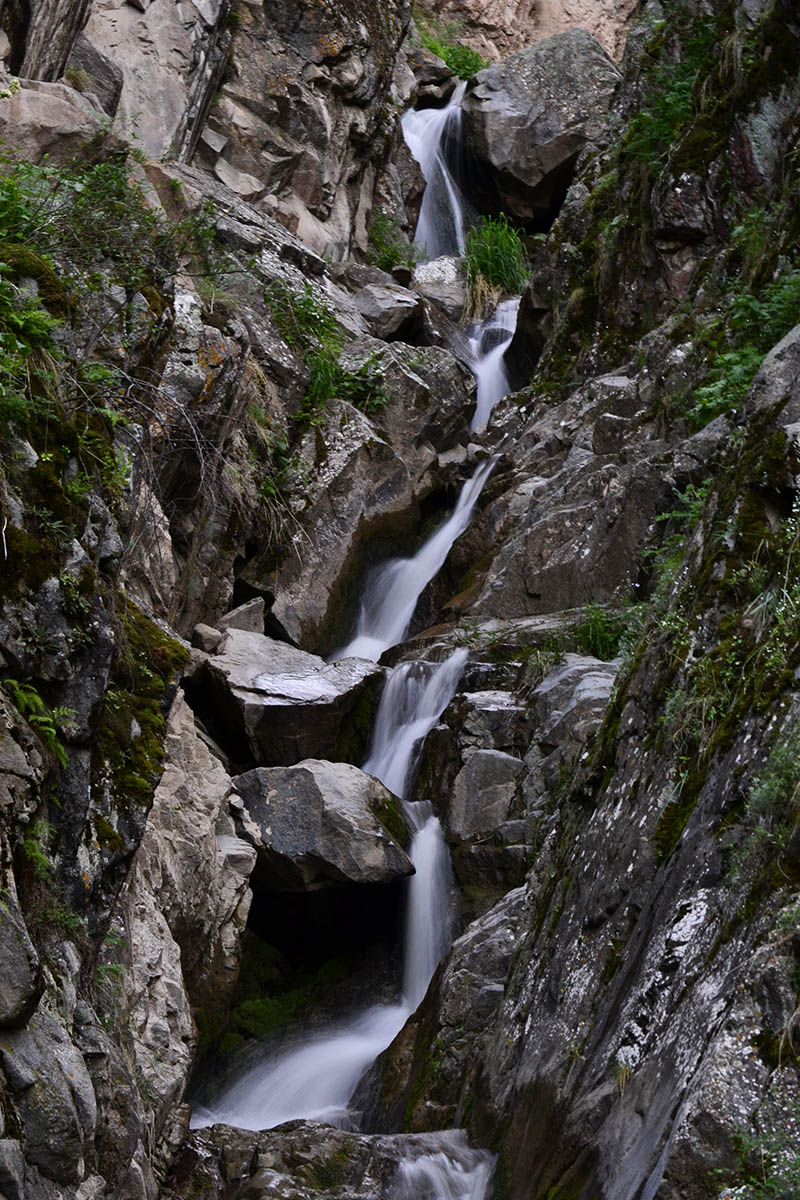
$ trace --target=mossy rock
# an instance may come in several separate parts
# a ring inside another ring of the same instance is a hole
[[[0,242],[0,263],[4,263],[8,269],[7,273],[12,280],[30,278],[36,282],[40,298],[46,307],[57,316],[67,316],[70,311],[70,296],[68,290],[57,274],[51,262],[27,246],[8,242]]]

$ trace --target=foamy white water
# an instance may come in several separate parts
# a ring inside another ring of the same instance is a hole
[[[470,341],[474,357],[471,367],[477,382],[477,403],[471,426],[474,431],[485,426],[496,403],[509,392],[509,383],[504,361],[504,355],[514,335],[521,298],[517,297],[500,303],[493,314],[477,328]]]
[[[466,650],[459,649],[440,664],[418,662],[401,664],[393,670],[384,688],[375,721],[367,759],[362,769],[375,776],[398,797],[406,799],[410,770],[416,750],[454,695],[468,655]]]
[[[495,1158],[488,1151],[471,1149],[462,1130],[448,1130],[426,1135],[422,1153],[414,1157],[409,1156],[401,1163],[393,1196],[395,1200],[485,1200]]]
[[[461,81],[454,91],[447,106],[406,111],[402,119],[403,134],[410,151],[419,164],[427,184],[414,237],[428,259],[444,255],[460,255],[464,252],[466,231],[475,212],[464,195],[458,176],[457,157],[461,142],[461,103],[467,84]]]
[[[391,560],[374,571],[367,581],[361,603],[355,636],[345,647],[335,652],[330,658],[362,657],[376,661],[385,650],[403,640],[409,628],[419,596],[442,567],[453,544],[469,524],[474,506],[493,467],[495,460],[486,460],[480,464],[462,489],[452,514],[412,558]]]

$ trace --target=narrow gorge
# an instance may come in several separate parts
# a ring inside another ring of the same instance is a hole
[[[791,0],[602,0],[592,3],[366,0],[0,0],[0,1049],[0,1200],[796,1200],[800,1186],[800,21]]]

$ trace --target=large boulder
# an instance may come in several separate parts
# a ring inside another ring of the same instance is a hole
[[[0,141],[18,160],[38,162],[46,157],[50,166],[60,166],[72,161],[83,152],[88,144],[111,151],[121,146],[120,138],[108,131],[106,118],[99,104],[62,83],[45,83],[28,80],[12,80],[0,70]]]
[[[479,73],[476,84],[463,101],[463,128],[468,143],[480,166],[493,182],[498,203],[521,221],[545,220],[554,215],[568,185],[581,148],[598,135],[621,75],[598,41],[584,29],[574,29],[548,38]]]
[[[332,663],[255,632],[229,628],[220,640],[216,654],[204,660],[192,683],[191,696],[224,748],[230,747],[232,757],[240,761],[249,754],[258,763],[289,766],[307,757],[360,758],[366,746],[372,711],[385,676],[382,669],[363,659],[346,659]]]
[[[259,859],[257,873],[263,886],[274,891],[311,891],[338,883],[386,883],[413,873],[413,866],[404,852],[389,834],[387,825],[404,837],[405,824],[396,800],[380,782],[352,765],[310,759],[289,768],[255,769],[236,778],[235,786],[244,803],[236,818],[237,832],[255,846]]]

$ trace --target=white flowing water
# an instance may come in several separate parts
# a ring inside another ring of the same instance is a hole
[[[408,110],[402,119],[402,128],[407,145],[420,166],[427,184],[414,239],[428,259],[444,255],[464,255],[467,231],[479,216],[469,203],[460,185],[457,167],[461,156],[461,104],[466,84],[461,84],[443,109]],[[503,359],[514,333],[520,300],[516,297],[500,303],[488,319],[475,325],[471,336],[467,363],[475,376],[478,387],[476,409],[471,426],[474,431],[485,426],[497,401],[509,392],[509,383]],[[450,347],[458,354],[458,347],[454,342]]]
[[[376,719],[370,752],[363,769],[377,777],[404,801],[405,810],[416,830],[409,852],[416,873],[409,881],[404,945],[403,996],[411,1012],[422,1000],[437,965],[449,948],[452,938],[452,879],[450,859],[439,821],[427,802],[410,803],[406,800],[413,776],[413,768],[423,741],[455,693],[467,656],[466,650],[458,650],[442,663],[435,665],[420,663],[402,664],[395,669],[384,690]]]
[[[421,168],[426,184],[414,239],[428,258],[462,254],[465,247],[466,232],[475,215],[464,194],[460,183],[457,157],[461,144],[461,103],[467,84],[462,82],[456,88],[446,106],[407,111],[402,118],[403,133],[409,149]]]
[[[477,403],[471,426],[474,431],[485,427],[495,405],[509,390],[509,383],[504,361],[504,355],[514,335],[521,298],[517,297],[500,303],[490,318],[478,327],[470,340],[470,344],[474,357],[471,367],[477,382]]]
[[[452,932],[450,859],[439,822],[428,803],[407,801],[422,743],[454,694],[468,654],[462,649],[441,664],[407,663],[395,668],[384,689],[364,770],[376,776],[401,799],[415,831],[409,854],[416,871],[408,883],[401,1003],[368,1009],[307,1039],[302,1045],[283,1049],[256,1063],[211,1106],[194,1108],[192,1128],[220,1122],[251,1130],[270,1128],[292,1119],[305,1118],[347,1127],[353,1122],[349,1104],[362,1074],[391,1042],[423,998],[438,963],[450,947]],[[456,538],[467,528],[476,502],[494,464],[492,460],[481,463],[462,490],[453,513],[413,557],[383,563],[366,583],[355,638],[333,658],[356,656],[378,660],[383,651],[405,637],[421,593],[442,566]],[[466,231],[475,216],[460,188],[458,173],[461,103],[465,85],[460,85],[447,107],[406,114],[402,122],[409,147],[421,165],[427,184],[416,235],[429,257],[463,253]],[[463,1131],[444,1131],[415,1140],[391,1184],[392,1200],[485,1200],[494,1160],[487,1151],[470,1149]],[[513,333],[519,301],[507,301],[471,337],[472,368],[478,382],[478,401],[472,428],[481,428],[508,385],[501,358]]]
[[[485,1200],[492,1170],[493,1156],[486,1151],[470,1149],[462,1130],[451,1130],[427,1135],[422,1140],[422,1153],[415,1157],[408,1156],[401,1164],[393,1193],[393,1200]]]
[[[400,1004],[373,1007],[314,1036],[299,1047],[286,1048],[257,1062],[212,1105],[195,1107],[191,1127],[200,1128],[219,1122],[250,1130],[270,1128],[285,1121],[300,1118],[320,1120],[343,1127],[350,1124],[349,1102],[363,1073],[394,1038],[423,997],[436,967],[451,941],[450,862],[439,824],[427,804],[415,803],[404,806],[416,831],[408,854],[417,872],[409,882],[404,948],[403,1000]],[[390,787],[403,799],[422,741],[454,694],[467,652],[459,650],[441,664],[404,664],[394,671],[381,697],[370,754],[363,767]]]
[[[377,568],[367,581],[361,603],[355,636],[346,646],[332,654],[332,658],[360,657],[376,661],[387,648],[402,641],[409,628],[419,596],[443,565],[455,540],[468,526],[474,506],[493,467],[495,460],[486,460],[479,465],[471,478],[464,484],[454,511],[412,558],[389,560]]]

